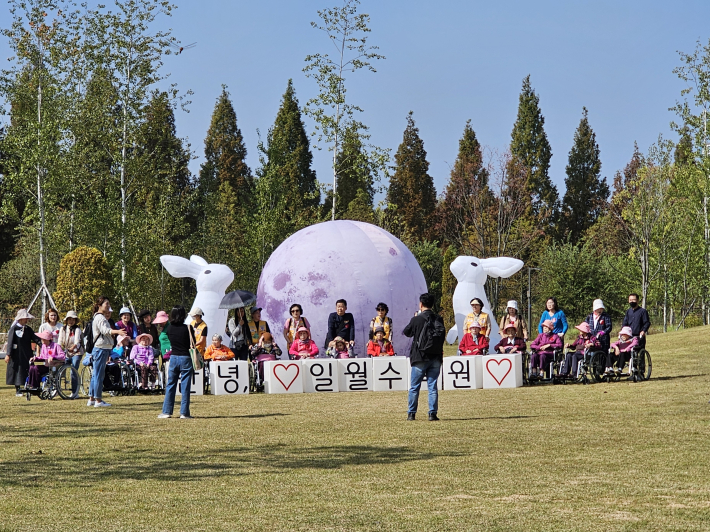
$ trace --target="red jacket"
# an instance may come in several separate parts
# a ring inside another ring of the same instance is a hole
[[[501,351],[505,353],[509,353],[513,347],[517,348],[516,352],[521,353],[525,352],[526,348],[526,344],[523,338],[515,337],[513,345],[509,344],[509,337],[504,337],[495,347],[495,352],[500,353]]]
[[[367,354],[374,357],[379,356],[391,356],[395,354],[394,352],[392,343],[386,340],[384,342],[384,352],[378,342],[374,340],[370,340],[367,346]]]
[[[459,345],[459,350],[462,355],[482,355],[484,349],[488,349],[489,345],[488,337],[478,334],[475,342],[471,333],[465,333]]]

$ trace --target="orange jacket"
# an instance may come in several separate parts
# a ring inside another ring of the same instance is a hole
[[[391,356],[395,354],[392,343],[384,339],[384,352],[383,350],[377,341],[371,340],[367,345],[367,354],[374,357],[381,356]]]
[[[230,360],[234,359],[235,355],[230,349],[223,345],[219,348],[216,348],[211,344],[207,346],[205,351],[204,358],[206,360],[214,360],[218,361],[223,360]]]

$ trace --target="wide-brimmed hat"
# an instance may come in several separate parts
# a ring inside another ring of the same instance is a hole
[[[72,310],[71,310],[69,311],[68,311],[65,317],[65,321],[70,318],[74,318],[74,319],[78,320],[78,316],[76,312]]]
[[[589,324],[585,322],[583,322],[576,326],[575,327],[575,328],[586,334],[590,334],[591,330]]]
[[[470,299],[470,305],[477,304],[478,304],[482,307],[483,307],[483,303],[481,299],[477,297]]]
[[[554,328],[554,323],[550,320],[544,320],[542,324],[543,327],[547,327],[551,330],[555,329]]]
[[[476,320],[474,320],[469,324],[468,329],[474,328],[478,328],[480,329],[482,328],[480,323]]]
[[[158,311],[156,318],[151,322],[154,324],[161,324],[166,323],[169,321],[169,317],[167,313],[164,311]]]
[[[19,309],[16,316],[14,321],[18,321],[21,319],[34,319],[34,316],[29,313],[26,309]]]
[[[119,317],[120,317],[125,314],[127,314],[131,315],[131,310],[127,307],[122,307],[119,312]]]
[[[622,328],[619,333],[619,337],[623,335],[625,335],[629,337],[633,337],[633,333],[631,327],[627,326],[622,327]]]
[[[117,340],[117,345],[119,345],[120,346],[123,342],[124,340],[128,339],[130,340],[129,336],[121,334],[122,335],[118,335]]]
[[[53,340],[53,336],[52,332],[48,331],[42,331],[44,332],[37,333],[36,336],[44,340],[51,341]]]
[[[143,333],[139,335],[138,335],[136,339],[136,343],[140,343],[141,339],[143,338],[147,338],[148,340],[148,344],[152,344],[153,340],[153,336],[147,333]]]
[[[152,314],[149,309],[144,309],[138,314],[138,318],[139,320],[143,320],[144,317]]]
[[[603,309],[606,310],[603,301],[600,299],[595,299],[593,303],[593,311],[595,311],[599,309]]]
[[[204,314],[201,308],[199,307],[194,307],[190,312],[190,316],[204,316]]]
[[[517,310],[518,310],[518,306],[517,301],[513,300],[511,300],[507,302],[507,307],[505,308],[513,308]]]

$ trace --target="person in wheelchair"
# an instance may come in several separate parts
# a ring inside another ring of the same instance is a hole
[[[531,376],[536,377],[541,377],[554,356],[555,350],[562,348],[562,341],[559,335],[553,333],[554,325],[551,320],[545,320],[542,324],[543,332],[537,336],[530,346],[532,352],[531,359]]]
[[[471,355],[483,355],[489,347],[489,339],[483,334],[481,334],[482,326],[477,320],[474,320],[469,323],[468,330],[464,335],[459,345],[458,352],[459,355],[467,356]]]
[[[352,353],[352,349],[348,342],[345,342],[344,338],[337,336],[330,344],[326,351],[326,356],[333,358],[340,359],[345,359],[350,358]]]
[[[577,339],[573,342],[565,344],[565,348],[570,350],[565,355],[564,369],[561,374],[561,377],[577,376],[577,370],[579,363],[584,357],[586,352],[593,347],[599,347],[599,342],[596,337],[592,337],[590,328],[588,322],[583,322],[575,327],[579,332]]]
[[[136,339],[136,344],[131,349],[130,356],[130,360],[135,366],[141,379],[140,391],[154,388],[157,377],[158,368],[155,362],[155,353],[152,346],[153,340],[152,335],[145,333],[141,333]]]
[[[252,361],[257,361],[257,370],[262,383],[264,379],[264,370],[263,366],[265,361],[270,361],[279,359],[282,355],[282,351],[274,341],[270,332],[264,332],[256,345],[251,346],[250,351]]]
[[[35,389],[39,388],[43,376],[49,372],[51,367],[62,365],[65,361],[65,355],[63,350],[58,344],[54,342],[54,334],[48,330],[36,334],[36,336],[41,339],[42,343],[39,354],[31,358],[27,381],[27,387],[31,389]],[[45,361],[45,365],[34,365],[34,362],[40,360]]]
[[[513,322],[508,322],[504,329],[505,336],[495,347],[494,351],[501,354],[516,353],[523,353],[526,349],[526,343],[524,338],[517,336],[518,332],[518,325]]]
[[[214,334],[212,337],[212,343],[206,348],[204,358],[206,360],[225,361],[232,360],[236,357],[232,350],[222,344],[223,339],[220,334]]]
[[[310,333],[306,327],[300,327],[297,332],[298,337],[291,345],[289,351],[289,355],[292,355],[292,358],[297,360],[303,358],[314,358],[319,354],[319,350],[315,342],[310,339]]]
[[[376,326],[374,332],[374,338],[367,343],[367,354],[372,357],[387,356],[394,356],[395,353],[391,342],[385,336],[385,327]]]
[[[637,347],[639,342],[638,338],[633,336],[631,327],[625,326],[620,331],[619,336],[619,340],[611,344],[607,357],[607,361],[605,375],[611,374],[613,370],[613,363],[616,362],[616,373],[621,373],[626,363],[630,360],[632,351]]]
[[[107,362],[104,378],[104,389],[111,392],[120,390],[122,389],[121,380],[121,368],[120,363],[129,360],[130,352],[130,338],[126,335],[121,334],[117,338],[117,344],[112,350],[109,358]]]

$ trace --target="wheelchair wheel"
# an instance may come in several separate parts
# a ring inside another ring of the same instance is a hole
[[[39,390],[39,395],[40,399],[45,400],[50,400],[54,398],[57,394],[57,390],[53,376],[49,373],[42,377]]]
[[[642,349],[637,355],[636,370],[638,377],[642,380],[649,380],[651,376],[652,370],[652,363],[650,353],[646,349]]]
[[[604,375],[606,358],[606,354],[602,351],[597,351],[592,354],[590,364],[590,369],[594,379],[596,382],[600,382],[604,379]]]
[[[80,386],[80,378],[76,369],[69,364],[65,364],[58,369],[55,377],[57,392],[62,399],[73,399],[78,398]]]
[[[90,364],[89,366],[82,366],[81,373],[80,384],[80,388],[82,395],[87,396],[89,395],[89,389],[92,376],[93,372],[93,368]]]

